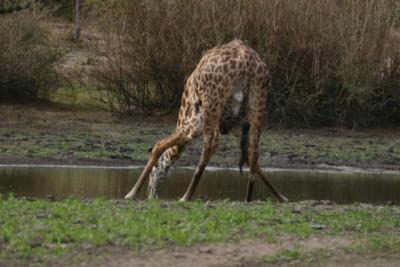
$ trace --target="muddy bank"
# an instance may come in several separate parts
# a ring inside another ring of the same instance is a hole
[[[0,164],[65,164],[117,166],[142,165],[147,161],[147,149],[158,140],[169,135],[174,129],[176,115],[165,116],[119,118],[102,111],[84,111],[67,107],[55,107],[49,108],[0,105]],[[291,130],[272,128],[264,130],[260,143],[261,155],[260,162],[263,167],[293,168],[306,169],[323,168],[327,169],[337,166],[346,166],[392,170],[400,170],[400,129],[370,130],[322,129],[295,129]],[[213,156],[209,165],[219,167],[237,167],[240,153],[239,146],[240,131],[236,128],[229,135],[221,136],[218,152]],[[197,141],[190,145],[177,163],[178,166],[192,166],[196,164],[201,151],[201,142]]]

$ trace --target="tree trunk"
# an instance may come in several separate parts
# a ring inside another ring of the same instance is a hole
[[[79,41],[81,32],[80,23],[80,12],[81,0],[75,0],[75,24],[74,39],[77,43]]]

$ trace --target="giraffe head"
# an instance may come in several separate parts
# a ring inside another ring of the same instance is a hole
[[[169,171],[171,163],[169,159],[168,158],[169,154],[167,153],[163,153],[165,154],[162,154],[158,161],[154,166],[149,176],[148,197],[149,199],[153,199],[158,197],[158,190],[160,186],[167,178],[169,174]],[[151,153],[152,149],[152,148],[153,147],[149,148],[149,153]]]

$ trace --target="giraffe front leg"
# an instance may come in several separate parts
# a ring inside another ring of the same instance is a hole
[[[219,132],[216,126],[211,132],[205,133],[204,140],[203,148],[200,160],[196,168],[195,172],[193,176],[190,184],[186,192],[180,201],[186,201],[191,200],[200,179],[209,160],[218,147],[218,138]]]
[[[176,146],[172,147],[165,151],[159,159],[157,164],[153,168],[150,177],[148,188],[148,199],[158,198],[158,190],[161,184],[166,181],[170,173],[170,168],[177,159],[179,158],[185,147],[184,143],[183,145]]]

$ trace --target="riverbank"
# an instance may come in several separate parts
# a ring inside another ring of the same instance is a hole
[[[114,116],[109,112],[77,109],[63,106],[44,107],[36,106],[0,105],[0,164],[40,164],[121,166],[142,165],[147,161],[147,149],[158,140],[169,135],[173,131],[176,118],[175,114],[164,116],[119,118]],[[321,129],[289,129],[271,128],[264,130],[261,140],[261,156],[260,161],[262,166],[288,169],[335,169],[338,165],[366,169],[400,170],[400,129],[364,129],[356,130],[327,128]],[[209,166],[237,168],[240,153],[239,144],[240,132],[238,126],[229,135],[221,136],[218,150],[211,160]],[[188,147],[176,165],[195,167],[201,151],[201,142],[197,141]]]
[[[256,202],[250,203],[222,201],[181,203],[173,201],[141,201],[66,199],[54,201],[52,197],[46,199],[18,198],[3,195],[0,199],[0,266],[137,266],[271,266],[292,264],[298,266],[397,266],[400,261],[400,245],[398,237],[400,232],[400,205],[381,205],[357,204],[339,205],[331,201],[306,201],[281,204],[273,202]],[[124,166],[140,165],[146,163],[148,147],[159,139],[168,135],[173,130],[176,116],[118,118],[105,111],[60,106],[46,107],[34,106],[0,105],[0,164],[34,164]],[[294,169],[336,169],[340,166],[357,167],[361,170],[374,169],[399,172],[400,148],[400,129],[371,130],[323,129],[287,129],[271,128],[264,131],[261,142],[261,163],[263,167],[280,167]],[[240,133],[237,129],[227,136],[221,136],[219,149],[208,166],[224,168],[236,168],[240,152],[238,147]],[[189,146],[177,166],[194,167],[200,154],[200,143]]]

